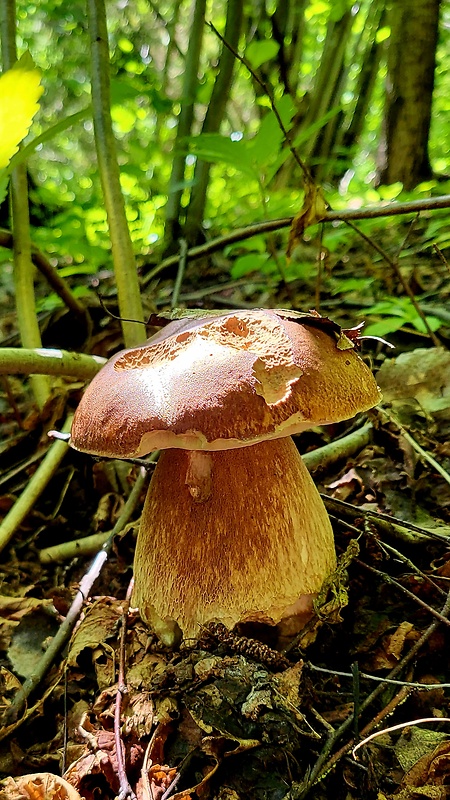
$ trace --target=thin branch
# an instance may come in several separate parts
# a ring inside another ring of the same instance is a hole
[[[172,294],[171,303],[171,310],[177,307],[179,301],[179,297],[184,276],[186,265],[187,243],[185,238],[181,238],[179,242],[179,262],[177,274]]]
[[[284,136],[290,151],[296,162],[301,169],[306,182],[313,182],[311,174],[307,166],[300,158],[292,142],[292,138],[289,132],[285,126],[277,108],[274,100],[272,87],[264,82],[260,77],[253,69],[247,59],[239,54],[237,50],[231,46],[229,42],[222,36],[212,23],[208,23],[215,34],[239,62],[243,64],[256,82],[261,88],[270,101],[271,108],[277,121],[278,125]]]
[[[415,594],[409,590],[391,576],[388,574],[366,563],[359,559],[355,558],[355,563],[374,574],[378,575],[386,583],[395,587],[401,591],[418,605],[419,605],[441,622],[450,627],[450,620],[428,604]]]
[[[81,319],[85,320],[87,315],[86,310],[73,294],[65,280],[60,276],[47,257],[40,251],[32,245],[31,250],[31,260],[45,278],[51,287],[69,309]],[[9,231],[4,229],[0,229],[0,246],[10,249],[14,248],[14,241],[13,234]]]
[[[392,685],[409,687],[427,691],[437,689],[450,688],[450,683],[442,683],[432,684],[398,680],[372,675],[367,673],[359,672],[359,677],[362,679]],[[313,671],[353,679],[353,674],[350,672],[337,671],[333,669],[328,669],[314,665],[310,662],[305,662],[305,666]]]
[[[47,674],[50,667],[56,657],[67,641],[79,617],[84,603],[91,593],[93,584],[99,575],[107,558],[114,538],[128,520],[130,513],[130,508],[134,509],[136,502],[145,483],[146,477],[145,471],[141,470],[112,532],[108,540],[92,562],[91,566],[80,582],[78,591],[65,619],[34,670],[17,693],[8,711],[8,718],[12,721],[17,718],[31,692],[34,691]],[[5,737],[0,732],[0,740]]]
[[[349,209],[338,211],[328,210],[325,214],[322,222],[329,222],[371,219],[415,213],[419,211],[444,209],[450,207],[450,194],[437,197],[405,202],[394,202],[384,205],[370,206],[360,209]],[[206,243],[190,248],[187,253],[188,261],[206,256],[218,251],[233,243],[239,242],[260,234],[267,233],[283,229],[291,226],[294,216],[256,223],[236,230],[223,236],[215,238]],[[143,279],[143,284],[147,285],[155,276],[178,263],[178,254],[165,259],[151,270]]]
[[[46,455],[19,498],[4,518],[0,526],[0,552],[5,548],[16,531],[29,513],[55,473],[67,451],[68,445],[63,441],[55,441],[50,447]],[[68,415],[63,427],[63,432],[70,431],[73,415]]]
[[[426,723],[446,722],[450,723],[450,718],[444,717],[428,717],[424,718],[412,720],[395,725],[371,734],[358,743],[352,750],[352,755],[354,759],[356,753],[360,748],[379,736],[384,735],[399,730]]]
[[[311,788],[323,779],[339,760],[349,752],[355,744],[354,740],[350,741],[327,761],[328,757],[336,743],[351,726],[353,722],[352,714],[330,736],[311,771],[303,796],[305,797]],[[414,643],[408,652],[390,672],[386,677],[392,679],[402,672],[405,667],[413,660],[424,645],[434,633],[440,624],[440,620],[435,619],[430,625],[418,641]],[[360,712],[364,712],[385,689],[381,682],[361,704]],[[440,613],[442,617],[448,618],[450,611],[450,591]],[[405,694],[400,696],[400,701],[406,698],[410,690],[407,686],[399,690]],[[387,707],[389,714],[394,710]],[[366,727],[362,732],[363,736],[367,731]],[[374,718],[379,721],[380,715]]]
[[[417,300],[408,282],[404,277],[399,267],[396,259],[392,259],[378,244],[374,239],[366,234],[351,222],[347,219],[346,224],[352,229],[378,252],[381,254],[384,259],[391,267],[394,273],[423,323],[426,330],[432,341],[435,346],[440,346],[440,342],[430,327],[426,317]]]
[[[133,577],[128,587],[121,619],[120,650],[118,684],[116,696],[114,719],[114,733],[120,790],[117,800],[126,800],[127,797],[131,800],[136,800],[136,796],[130,785],[126,772],[125,759],[125,750],[121,735],[121,723],[122,701],[124,696],[127,692],[126,677],[126,643],[127,621],[130,605],[130,601],[134,583]]]
[[[43,348],[30,349],[24,348],[0,348],[0,374],[22,374],[26,375],[37,374],[67,376],[90,381],[106,362],[104,357],[75,353],[57,349]]]

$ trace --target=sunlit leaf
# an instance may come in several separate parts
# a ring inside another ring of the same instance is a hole
[[[262,41],[252,41],[245,50],[245,57],[253,69],[257,69],[264,63],[274,58],[278,54],[279,46],[274,40],[264,40]]]
[[[34,64],[28,51],[20,59],[13,68],[0,75],[0,168],[5,168],[18,148],[20,142],[24,139],[28,132],[34,116],[39,108],[38,101],[44,89],[40,86],[41,74]]]

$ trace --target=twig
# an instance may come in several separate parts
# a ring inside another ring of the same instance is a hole
[[[412,691],[410,687],[404,685],[392,699],[361,731],[361,737],[369,733],[386,718],[388,717],[405,701]],[[338,751],[334,755],[327,764],[322,777],[334,767],[342,757],[346,755],[355,745],[355,740],[353,739]]]
[[[171,309],[177,308],[182,283],[184,276],[187,258],[187,239],[181,238],[179,242],[179,259],[177,275],[173,289],[171,301]]]
[[[134,485],[118,519],[115,526],[111,531],[98,533],[72,541],[65,542],[61,544],[46,548],[40,551],[39,556],[41,563],[60,562],[76,557],[91,555],[96,552],[106,543],[127,525],[134,511],[142,491],[145,485],[147,476],[147,471],[145,467],[140,470]]]
[[[437,197],[406,202],[402,203],[395,202],[384,205],[370,206],[360,209],[330,210],[326,211],[322,222],[328,222],[370,219],[414,213],[426,210],[436,210],[450,207],[450,194]],[[288,217],[256,223],[245,227],[237,229],[223,236],[217,237],[206,243],[187,249],[187,261],[208,255],[223,249],[228,245],[242,241],[257,235],[271,232],[291,227],[294,217]],[[144,286],[166,269],[178,263],[178,254],[167,258],[157,265],[144,277],[142,282]]]
[[[399,429],[403,437],[423,459],[429,463],[444,479],[450,485],[450,475],[434,458],[434,457],[421,447],[411,435],[398,420],[395,416],[383,409],[382,413],[386,415],[392,423],[393,422]]]
[[[91,566],[80,582],[78,591],[65,619],[40,660],[32,675],[27,678],[22,687],[17,693],[8,711],[8,718],[12,720],[16,719],[30,694],[39,684],[46,675],[53,661],[68,639],[79,617],[83,604],[89,596],[93,585],[107,559],[114,537],[122,528],[129,516],[130,506],[133,507],[145,481],[145,473],[143,470],[139,475],[133,488],[108,540],[92,562]]]
[[[327,761],[329,755],[334,745],[351,726],[353,719],[351,715],[330,736],[311,771],[303,796],[305,797],[310,789],[317,783],[334,767],[338,760],[349,752],[356,742],[351,741],[336,754]],[[436,619],[430,625],[418,641],[414,643],[410,649],[396,666],[388,674],[387,678],[394,679],[414,658],[438,627],[441,621]],[[365,711],[385,688],[381,682],[361,704],[360,711]],[[441,610],[441,616],[447,618],[450,612],[450,591]],[[405,691],[405,698],[409,687],[404,687],[401,691]],[[363,736],[366,732],[366,727],[362,732]]]
[[[39,374],[69,376],[85,380],[91,380],[106,362],[106,359],[99,356],[75,353],[57,349],[36,348],[32,349],[7,347],[9,348],[0,348],[0,374]]]
[[[438,619],[441,622],[450,627],[450,621],[438,611],[432,607],[389,575],[355,557],[355,563],[374,574],[378,575],[385,582],[395,587],[401,591],[416,603]]]
[[[347,220],[346,224],[357,233],[381,255],[391,267],[402,286],[405,292],[423,323],[428,334],[433,342],[434,345],[439,347],[441,343],[432,330],[429,325],[427,319],[416,298],[408,282],[404,277],[399,267],[396,259],[392,259],[380,246],[376,241],[362,231],[355,225],[351,221]]]
[[[446,268],[447,271],[450,275],[450,265],[448,261],[445,257],[441,250],[436,243],[433,243],[433,247],[439,258]]]
[[[0,552],[6,547],[15,532],[32,508],[50,481],[67,451],[68,445],[63,441],[55,441],[50,447],[46,455],[20,496],[4,518],[0,526]],[[64,433],[70,431],[73,415],[68,415],[62,429]]]
[[[366,680],[370,680],[379,683],[401,686],[405,686],[422,690],[428,690],[450,688],[450,683],[443,683],[433,684],[395,680],[377,676],[362,672],[359,672],[359,678]],[[334,675],[351,679],[353,678],[352,672],[335,671],[337,670],[319,667],[309,662],[305,662],[305,667],[310,669],[315,672],[319,672]]]
[[[334,512],[338,515],[352,519],[365,518],[372,523],[383,532],[390,533],[392,536],[409,534],[409,532],[419,534],[428,538],[433,538],[438,541],[443,541],[444,537],[431,531],[409,522],[381,512],[368,510],[321,493],[321,497],[329,511]]]
[[[126,654],[125,650],[126,646],[127,619],[130,605],[130,600],[135,580],[131,579],[127,591],[122,614],[121,624],[119,669],[114,718],[114,733],[120,790],[117,800],[124,800],[129,797],[132,800],[136,800],[136,796],[129,783],[125,766],[125,750],[121,735],[121,720],[122,702],[123,696],[127,693],[126,678]]]
[[[365,745],[372,740],[380,736],[399,730],[429,722],[450,722],[450,718],[444,717],[428,717],[426,718],[422,718],[401,723],[371,734],[358,743],[352,750],[353,759],[358,749]]]
[[[446,592],[428,575],[421,570],[406,556],[395,548],[383,541],[375,540],[382,551],[386,551],[401,561],[409,567],[411,571],[418,575],[438,592],[442,596],[446,597]]]
[[[209,26],[222,43],[233,55],[237,60],[245,66],[249,73],[260,87],[269,99],[272,111],[277,121],[279,127],[284,136],[290,151],[302,171],[305,181],[313,183],[311,174],[307,166],[300,158],[292,142],[292,138],[289,132],[285,126],[277,108],[273,96],[273,90],[271,86],[265,83],[253,69],[247,59],[238,53],[220,33],[210,21]]]
[[[348,434],[337,440],[302,455],[302,459],[309,470],[314,471],[320,470],[321,474],[340,460],[353,455],[361,450],[370,442],[373,425],[369,422],[364,425],[360,428]]]

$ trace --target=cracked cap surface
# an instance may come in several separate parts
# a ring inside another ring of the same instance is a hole
[[[344,420],[379,403],[381,395],[371,372],[345,336],[338,337],[339,328],[325,318],[301,316],[297,319],[275,310],[231,311],[216,317],[176,320],[163,328],[144,345],[119,352],[109,360],[89,385],[75,414],[70,443],[75,449],[106,457],[125,458],[143,456],[156,449],[178,448],[215,451],[251,445],[261,441],[294,434],[313,426]]]

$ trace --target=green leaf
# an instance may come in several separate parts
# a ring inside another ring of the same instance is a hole
[[[395,317],[390,317],[368,325],[364,329],[364,335],[373,336],[379,336],[383,337],[388,334],[397,331],[405,324],[405,320],[403,318]]]
[[[259,130],[255,137],[248,144],[248,148],[252,161],[260,168],[270,164],[279,154],[280,149],[285,137],[274,112],[272,111],[265,115],[260,125]],[[286,130],[289,130],[292,118],[295,113],[294,103],[289,95],[284,95],[276,105],[278,113]]]
[[[38,100],[44,89],[40,86],[41,72],[35,67],[30,55],[27,51],[14,66],[0,76],[0,169],[7,167],[12,157],[18,149],[20,143],[27,135],[33,119],[39,107]]]
[[[233,141],[229,138],[218,134],[201,134],[196,137],[189,137],[188,141],[191,146],[191,152],[195,154],[199,158],[214,163],[225,163],[241,171],[257,180],[258,175],[253,166],[248,149],[248,144],[242,141]]]
[[[257,69],[265,62],[273,59],[277,54],[280,46],[272,40],[264,40],[262,41],[254,41],[249,44],[245,51],[245,57],[253,69]]]
[[[236,259],[230,271],[231,276],[233,279],[237,279],[250,273],[259,271],[267,261],[269,257],[268,253],[249,253]]]

